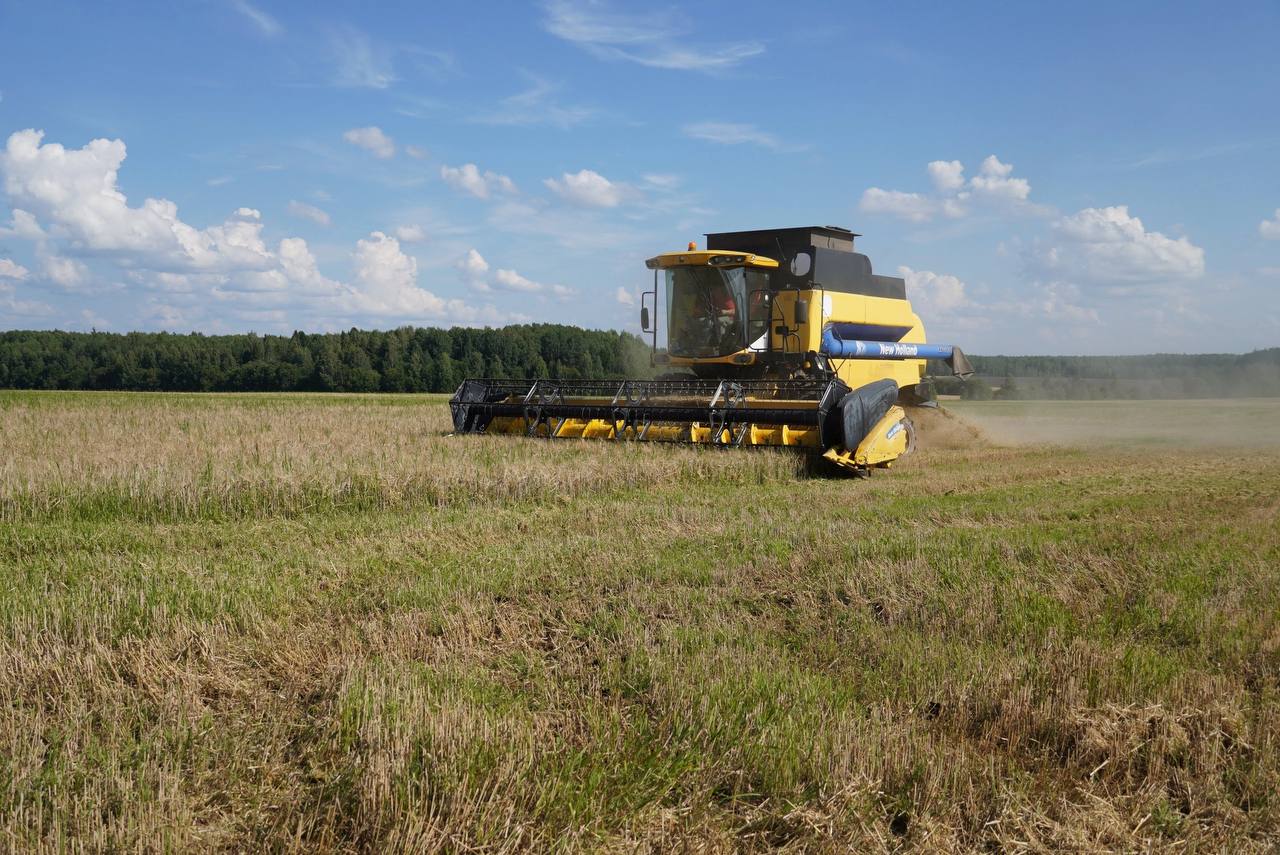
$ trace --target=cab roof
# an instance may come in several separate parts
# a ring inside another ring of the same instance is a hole
[[[778,261],[758,254],[721,250],[689,250],[663,253],[646,260],[646,267],[650,269],[662,269],[681,266],[748,267],[771,269],[779,267]]]

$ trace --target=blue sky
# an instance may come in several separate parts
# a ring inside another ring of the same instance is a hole
[[[854,228],[878,272],[903,276],[931,337],[980,353],[1112,353],[1246,350],[1280,344],[1280,14],[1276,3],[895,4],[706,2],[681,6],[554,0],[543,3],[285,3],[243,0],[100,4],[0,2],[0,328],[270,331],[545,321],[635,330],[645,257],[719,230],[828,223]]]

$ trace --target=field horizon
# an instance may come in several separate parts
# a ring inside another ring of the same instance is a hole
[[[445,395],[0,392],[0,820],[7,847],[19,850],[245,850],[870,851],[1274,851],[1280,830],[1280,398],[1119,402],[956,402],[920,415],[921,451],[866,480],[825,477],[787,453],[450,435]]]

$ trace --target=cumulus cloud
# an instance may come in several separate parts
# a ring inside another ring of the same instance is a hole
[[[10,225],[6,227],[0,227],[0,236],[11,236],[29,240],[40,240],[47,237],[33,215],[26,211],[16,208],[11,215]],[[3,167],[3,161],[0,161],[0,172]]]
[[[515,184],[509,177],[490,171],[481,172],[475,163],[467,163],[460,167],[442,166],[440,171],[441,177],[447,184],[457,190],[482,199],[487,199],[495,193],[514,194],[518,192]]]
[[[1002,163],[994,154],[984,159],[979,174],[968,182],[974,193],[1002,199],[1017,201],[1025,201],[1030,194],[1030,184],[1024,179],[1011,177],[1013,167],[1009,164]]]
[[[923,223],[941,217],[956,219],[967,215],[979,204],[994,208],[1018,208],[1022,210],[1035,210],[1028,201],[1031,188],[1027,179],[1012,177],[1013,166],[1002,162],[994,154],[984,159],[977,175],[966,179],[964,164],[958,160],[929,162],[927,171],[934,188],[934,193],[907,192],[872,187],[863,192],[859,208],[865,213],[891,215],[910,222]]]
[[[405,154],[414,159],[425,159],[429,154],[427,150],[421,147],[413,145],[406,145],[404,148]]]
[[[24,280],[28,277],[29,273],[28,269],[18,264],[7,258],[0,258],[0,279]]]
[[[357,241],[354,257],[355,265],[354,287],[368,307],[380,314],[394,314],[409,313],[439,315],[443,313],[443,301],[431,293],[417,287],[417,261],[402,251],[397,240],[381,232],[375,231],[367,238]]]
[[[1273,219],[1260,221],[1258,229],[1262,238],[1269,239],[1280,240],[1280,208],[1277,208]]]
[[[127,153],[123,141],[98,139],[77,150],[68,150],[56,143],[42,144],[43,132],[28,130],[12,133],[0,158],[7,193],[14,206],[14,230],[45,234],[36,223],[41,218],[53,225],[74,251],[128,257],[134,264],[162,268],[204,270],[264,269],[272,262],[261,237],[260,215],[255,209],[241,208],[221,225],[199,230],[178,219],[177,206],[169,200],[147,198],[139,208],[131,207],[117,185],[118,170]]]
[[[148,287],[230,301],[241,309],[241,316],[282,311],[283,306],[304,297],[301,307],[315,317],[338,318],[343,323],[354,317],[389,317],[407,321],[441,319],[464,323],[501,321],[502,314],[438,296],[417,286],[417,261],[403,252],[396,238],[377,231],[357,242],[352,258],[354,275],[348,283],[324,277],[303,238],[284,238],[273,249],[263,240],[261,215],[255,208],[239,207],[222,224],[198,229],[178,219],[176,204],[164,199],[146,199],[140,207],[132,207],[116,182],[126,151],[121,140],[93,140],[81,149],[69,150],[58,144],[44,144],[42,132],[31,130],[12,133],[0,158],[5,190],[14,208],[11,223],[0,233],[32,241],[41,264],[39,277],[64,289],[82,291],[100,290],[86,261],[115,266],[124,279]]]
[[[951,161],[933,161],[928,164],[927,169],[936,189],[942,193],[948,193],[957,192],[963,189],[965,182],[963,164],[957,160]]]
[[[288,205],[288,212],[293,216],[310,221],[322,226],[331,226],[331,219],[328,213],[313,205],[295,200],[291,200]]]
[[[466,280],[474,282],[483,280],[489,271],[490,267],[488,263],[476,249],[472,248],[455,264]]]
[[[543,184],[566,200],[579,206],[608,208],[615,207],[621,202],[625,190],[621,185],[611,182],[603,176],[591,170],[584,169],[576,173],[564,173],[560,179],[546,179]]]
[[[1130,214],[1126,205],[1101,208],[1088,208],[1055,221],[1052,226],[1053,243],[1039,252],[1037,261],[1051,276],[1082,284],[1122,288],[1126,286],[1161,284],[1198,278],[1205,272],[1205,252],[1185,237],[1175,239],[1158,232],[1148,231],[1140,219]]]
[[[629,61],[650,67],[707,72],[724,71],[765,52],[764,45],[755,41],[742,41],[717,44],[698,43],[691,39],[689,22],[672,12],[647,11],[642,16],[618,12],[598,0],[552,0],[546,7],[545,27],[551,33],[584,49],[600,59]]]
[[[427,238],[426,232],[420,225],[414,224],[410,224],[397,227],[394,233],[396,238],[403,243],[417,243],[424,242]]]
[[[865,213],[890,215],[913,222],[925,222],[931,220],[938,212],[938,203],[933,199],[921,194],[871,187],[864,192],[860,204],[860,210]]]
[[[499,269],[494,273],[493,284],[503,290],[527,293],[538,293],[545,290],[545,286],[529,279],[510,269]]]
[[[945,315],[970,305],[965,283],[956,276],[922,270],[918,271],[906,266],[900,266],[897,274],[905,279],[908,297],[918,314]]]
[[[343,135],[343,139],[347,142],[368,151],[378,158],[383,159],[390,159],[395,155],[396,149],[394,141],[377,126],[369,126],[347,130]]]
[[[634,295],[624,287],[620,286],[615,290],[615,300],[621,305],[629,307],[634,306],[635,302]]]
[[[42,274],[45,279],[66,290],[76,290],[85,282],[88,271],[86,265],[76,260],[46,253],[42,259]]]
[[[472,248],[463,256],[456,261],[454,267],[458,269],[463,279],[475,290],[482,292],[499,291],[528,294],[547,295],[559,298],[565,298],[575,293],[573,289],[557,284],[546,284],[532,280],[509,268],[497,268],[490,277],[490,265],[476,249]]]

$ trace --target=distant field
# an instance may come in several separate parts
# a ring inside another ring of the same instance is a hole
[[[442,396],[171,395],[0,392],[0,818],[6,850],[621,850],[1062,850],[1275,851],[1280,832],[1280,401],[958,403],[922,419],[922,452],[866,481],[814,477],[789,454],[444,435],[449,427]]]

